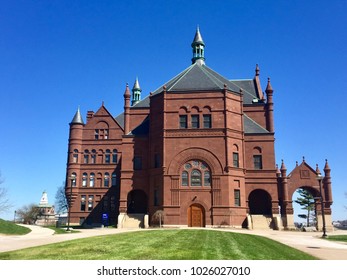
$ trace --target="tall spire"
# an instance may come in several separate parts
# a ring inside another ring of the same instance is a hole
[[[137,104],[141,99],[141,93],[142,91],[139,84],[138,78],[137,76],[134,84],[134,85],[132,89],[132,103],[131,105],[133,106]]]
[[[204,50],[205,45],[203,41],[202,37],[200,33],[199,26],[198,26],[196,31],[194,39],[191,45],[193,49],[193,54],[192,63],[199,62],[197,63],[203,64],[205,63]]]
[[[80,110],[79,106],[78,109],[73,118],[70,124],[84,124]]]

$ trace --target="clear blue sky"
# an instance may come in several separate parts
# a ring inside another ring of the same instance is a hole
[[[332,169],[333,199],[333,220],[347,219],[346,177],[346,119],[345,100],[347,85],[346,73],[347,63],[347,16],[347,0],[318,1],[287,0],[265,1],[246,1],[242,0],[224,1],[62,1],[28,1],[9,0],[0,2],[0,106],[1,110],[0,169],[9,197],[15,206],[9,212],[1,215],[4,219],[12,219],[14,210],[30,203],[38,203],[44,190],[48,192],[49,203],[54,203],[56,190],[63,182],[65,178],[69,124],[79,105],[85,121],[86,110],[97,110],[103,102],[112,114],[117,115],[123,111],[123,94],[127,81],[131,86],[138,75],[144,97],[191,64],[191,45],[198,24],[206,46],[206,64],[224,76],[231,79],[253,78],[256,63],[260,65],[262,86],[265,90],[267,77],[271,77],[274,90],[276,142],[276,159],[279,164],[284,159],[289,172],[304,155],[307,161],[313,168],[317,162],[322,170],[327,158]]]

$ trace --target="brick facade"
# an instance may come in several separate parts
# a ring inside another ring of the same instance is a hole
[[[131,101],[130,89],[127,84],[124,95],[124,111],[115,117],[102,105],[96,113],[88,111],[86,124],[78,110],[70,125],[66,188],[66,194],[71,200],[71,223],[99,224],[103,222],[102,214],[107,214],[109,223],[121,227],[120,217],[129,214],[148,214],[150,226],[157,210],[163,210],[165,226],[215,226],[254,227],[251,215],[262,215],[271,218],[271,228],[290,228],[290,220],[285,216],[292,211],[291,196],[295,189],[304,186],[302,181],[294,176],[288,179],[282,167],[282,172],[276,168],[274,144],[273,91],[269,80],[264,94],[260,86],[258,65],[253,79],[230,81],[206,66],[201,48],[205,46],[198,30],[192,45],[194,57],[193,64],[157,90],[142,100]],[[332,202],[330,179],[325,179],[327,194],[326,213],[331,215],[330,206]],[[308,184],[317,187],[317,182],[313,178],[316,172],[309,168],[312,181]],[[133,90],[139,90],[139,82],[136,80]]]

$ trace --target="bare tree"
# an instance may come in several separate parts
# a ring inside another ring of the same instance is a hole
[[[10,203],[10,202],[7,195],[7,189],[3,187],[0,187],[0,213],[6,212],[7,211],[11,208],[14,206]],[[0,175],[0,184],[4,183],[3,182],[3,180],[1,178],[1,172]]]
[[[28,204],[30,205],[26,205],[21,208],[17,210],[16,209],[16,214],[19,220],[20,220],[25,224],[35,224],[36,221],[38,216],[40,215],[40,210],[36,204]]]
[[[64,181],[60,187],[58,187],[55,197],[55,208],[57,213],[62,213],[68,210],[68,201],[65,192],[65,183]]]

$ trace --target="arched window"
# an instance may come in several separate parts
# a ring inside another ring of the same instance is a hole
[[[254,169],[259,169],[257,170],[263,169],[262,158],[262,151],[260,147],[255,147],[253,150],[253,157]]]
[[[115,172],[113,173],[112,174],[112,187],[117,185],[117,176]]]
[[[117,149],[114,149],[112,155],[112,163],[117,163],[118,161],[118,153]]]
[[[76,187],[77,177],[77,175],[74,171],[71,175],[71,178],[73,178],[71,182],[72,187]]]
[[[89,150],[86,149],[84,152],[84,157],[83,162],[84,164],[88,164],[89,162]]]
[[[92,150],[91,159],[91,163],[94,164],[96,163],[96,150],[94,149]]]
[[[74,149],[73,154],[73,163],[78,163],[78,153],[79,153],[77,149]]]
[[[237,167],[238,169],[239,165],[239,150],[237,145],[235,143],[233,146],[233,167]]]
[[[199,186],[203,185],[201,183],[202,180],[201,176],[201,172],[198,170],[194,169],[191,173],[191,186]]]
[[[109,187],[109,185],[110,177],[108,172],[106,172],[104,176],[104,187]]]
[[[211,185],[211,181],[210,172],[208,171],[204,171],[204,186],[209,186]]]
[[[182,179],[181,177],[182,181],[182,186],[188,186],[188,173],[187,171],[183,171],[182,174]]]
[[[87,185],[87,173],[83,173],[82,178],[82,187],[86,187]]]
[[[211,173],[209,168],[207,164],[202,161],[198,160],[190,160],[183,165],[183,169],[181,173],[181,186],[188,187],[186,186],[199,187],[210,187],[211,185]]]
[[[92,173],[90,175],[90,181],[89,185],[90,187],[94,187],[95,183],[95,175],[96,174]]]
[[[105,163],[107,164],[111,163],[110,162],[111,153],[109,149],[107,149],[105,155]]]

